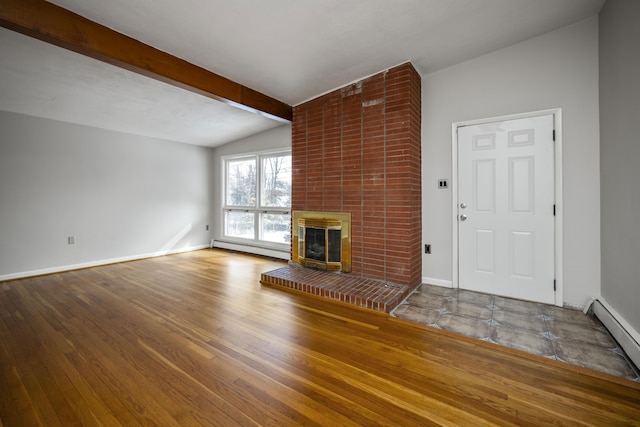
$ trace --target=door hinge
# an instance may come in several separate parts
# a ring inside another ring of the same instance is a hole
[[[556,216],[556,206],[554,203],[553,208],[553,216]]]
[[[554,279],[553,284],[553,290],[555,291],[557,290],[556,283],[556,279]]]
[[[552,140],[555,141],[556,141],[556,133],[555,128],[552,132]]]

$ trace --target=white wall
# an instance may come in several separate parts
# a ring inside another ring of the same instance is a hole
[[[602,220],[602,296],[618,314],[624,318],[635,331],[636,340],[640,335],[640,232],[638,217],[640,210],[640,139],[636,128],[640,119],[640,51],[637,44],[640,39],[640,27],[637,22],[640,17],[640,3],[636,0],[608,0],[600,14],[600,85]]]
[[[74,267],[207,246],[210,240],[210,231],[204,230],[209,218],[211,190],[210,149],[11,113],[0,111],[0,279],[61,270]],[[73,246],[67,243],[67,236],[75,236],[76,242]]]
[[[213,149],[212,161],[215,166],[216,172],[212,177],[211,184],[213,188],[211,206],[212,218],[215,218],[213,225],[213,238],[216,242],[216,246],[220,247],[224,247],[232,249],[236,248],[243,251],[289,259],[289,252],[280,253],[277,251],[263,250],[247,247],[237,247],[234,245],[218,243],[222,238],[223,231],[222,226],[222,188],[223,184],[222,165],[222,157],[239,154],[254,153],[264,151],[291,148],[291,124],[287,124],[220,146]]]
[[[423,240],[432,245],[432,255],[423,255],[423,278],[443,284],[452,281],[452,191],[437,189],[437,178],[451,178],[451,123],[562,107],[563,131],[564,252],[564,290],[563,301],[570,306],[582,307],[590,297],[600,293],[600,221],[598,91],[598,20],[596,16],[584,21],[422,77],[423,225]]]

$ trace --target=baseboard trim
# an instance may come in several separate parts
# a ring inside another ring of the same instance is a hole
[[[59,266],[15,273],[0,275],[0,281],[5,281],[56,273],[106,265],[143,259],[180,253],[209,248],[209,245],[197,245],[176,250],[164,251],[159,251],[150,253],[100,260],[68,265]]]
[[[600,320],[626,353],[636,366],[640,366],[640,334],[613,309],[607,302],[600,298],[594,301],[592,306],[594,314]]]
[[[453,286],[453,282],[449,280],[445,280],[426,277],[422,277],[422,283],[427,284],[444,287],[448,288],[452,288]]]
[[[217,248],[226,249],[249,253],[257,255],[266,256],[279,259],[288,260],[290,259],[290,251],[281,251],[273,249],[259,247],[232,243],[214,240],[213,239],[211,246]]]

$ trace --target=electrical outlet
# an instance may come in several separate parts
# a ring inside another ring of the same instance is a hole
[[[431,254],[431,245],[429,244],[425,244],[425,254]]]
[[[438,182],[438,188],[441,189],[448,189],[448,180],[446,179],[439,179]]]
[[[68,244],[71,245],[75,244],[75,236],[68,236]]]

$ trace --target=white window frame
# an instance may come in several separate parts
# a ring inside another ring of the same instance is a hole
[[[291,156],[291,148],[255,152],[224,156],[221,158],[222,166],[222,196],[220,224],[222,241],[261,248],[273,249],[288,252],[290,248],[290,242],[279,243],[260,240],[261,230],[260,214],[274,214],[291,215],[291,207],[268,207],[260,206],[262,197],[262,160],[267,157],[282,156]],[[227,192],[228,166],[230,161],[244,160],[242,159],[254,159],[256,163],[256,200],[254,206],[231,206],[227,205]],[[247,238],[243,238],[226,234],[226,212],[250,212],[254,214],[254,235],[253,239]]]

